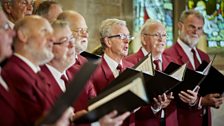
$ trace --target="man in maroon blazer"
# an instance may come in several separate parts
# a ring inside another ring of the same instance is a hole
[[[53,100],[51,96],[51,92],[47,88],[48,84],[45,81],[45,77],[40,71],[39,65],[43,64],[50,61],[53,57],[52,48],[53,44],[52,37],[53,30],[49,22],[45,19],[38,16],[28,16],[17,22],[15,26],[15,30],[17,34],[15,40],[13,44],[15,52],[13,56],[9,58],[7,64],[3,67],[2,71],[2,75],[6,82],[15,89],[18,93],[22,100],[22,104],[26,111],[25,110],[26,117],[30,118],[26,120],[29,122],[29,125],[33,125],[37,118],[38,118],[47,110],[53,105]]]
[[[69,70],[72,74],[75,74],[87,60],[86,58],[80,55],[81,52],[86,51],[88,44],[88,28],[85,20],[83,16],[77,12],[69,10],[67,11],[65,11],[60,14],[59,14],[58,18],[59,20],[63,20],[68,22],[71,30],[72,30],[73,34],[76,39],[75,43],[76,57],[76,61]]]
[[[67,22],[58,20],[57,20],[52,23],[52,26],[54,30],[54,34],[55,41],[53,45],[53,49],[54,57],[49,63],[41,67],[42,71],[46,73],[48,75],[48,79],[46,80],[50,81],[51,85],[49,88],[55,94],[53,94],[55,99],[57,99],[60,94],[66,90],[66,85],[68,85],[68,82],[72,80],[73,76],[71,74],[68,70],[73,64],[75,61],[75,54],[76,54],[74,46],[75,44],[75,38],[74,38]],[[89,99],[96,96],[96,93],[94,88],[92,84],[88,83],[86,87],[84,89],[78,100],[77,99],[76,103],[74,107],[76,112],[83,109],[87,109],[87,104]],[[61,78],[64,76],[66,78]],[[67,80],[62,80],[65,79]]]
[[[156,20],[149,19],[146,22],[143,26],[140,32],[140,37],[142,45],[142,46],[137,53],[131,55],[126,57],[125,60],[126,60],[135,64],[136,64],[149,53],[151,53],[153,58],[154,67],[159,70],[162,71],[167,67],[170,62],[176,62],[175,60],[168,56],[162,55],[163,51],[165,50],[166,44],[166,30],[164,25],[160,22]],[[161,95],[160,97],[159,95],[157,99],[155,99],[155,103],[151,105],[141,107],[135,114],[135,125],[144,126],[150,125],[157,126],[163,125],[170,126],[178,126],[177,119],[176,107],[174,102],[170,103],[173,98],[172,93],[170,94],[163,94],[162,97],[163,97],[161,101]],[[160,61],[157,65],[155,61]],[[165,117],[165,122],[161,122]],[[192,95],[197,95],[193,93],[192,93]],[[193,99],[188,99],[191,100],[195,100]],[[166,83],[165,81],[164,84]]]
[[[100,28],[101,44],[104,49],[104,53],[102,57],[101,62],[94,74],[92,76],[91,80],[93,83],[95,87],[97,94],[101,92],[104,88],[108,86],[111,81],[119,75],[119,72],[122,72],[125,68],[134,66],[132,64],[122,59],[128,54],[128,45],[131,38],[130,34],[125,21],[116,19],[107,19],[102,22]],[[122,66],[120,70],[118,69],[117,68],[119,64]]]
[[[0,119],[0,125],[3,126],[12,126],[16,125],[21,126],[28,126],[28,124],[26,122],[26,118],[24,114],[24,110],[22,107],[21,102],[19,97],[12,87],[5,82],[4,78],[0,75],[0,106],[1,110]],[[11,47],[13,38],[15,36],[15,32],[11,29],[8,23],[8,21],[1,7],[0,8],[0,62],[2,62],[6,58],[12,55],[12,49]]]
[[[174,58],[178,59],[180,64],[183,64],[189,62],[188,64],[188,68],[195,70],[198,66],[203,60],[209,62],[209,56],[205,53],[198,49],[196,46],[200,37],[203,33],[204,18],[199,12],[192,10],[188,10],[190,11],[185,11],[181,14],[180,19],[178,24],[179,30],[179,37],[176,43],[171,47],[166,50],[165,50],[164,54],[171,56]],[[220,94],[215,93],[213,94],[209,94],[200,98],[198,104],[197,104],[199,108],[203,107],[203,109],[194,109],[184,108],[180,106],[177,106],[178,117],[178,121],[180,126],[211,126],[210,106],[214,107],[218,107],[223,103],[222,98],[220,98]]]

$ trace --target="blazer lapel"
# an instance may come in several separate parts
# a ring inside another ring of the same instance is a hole
[[[106,79],[106,80],[110,81],[116,78],[114,76],[113,74],[105,60],[103,56],[102,58],[102,60],[101,67],[102,71]]]
[[[178,43],[177,41],[175,45],[177,50],[177,55],[178,53],[181,60],[181,64],[187,63],[188,68],[193,69],[193,67],[191,63],[188,61],[190,61],[188,57],[187,56],[184,51]]]

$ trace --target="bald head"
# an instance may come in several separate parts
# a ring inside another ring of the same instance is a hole
[[[73,34],[73,35],[76,39],[75,44],[76,53],[78,54],[81,53],[81,52],[86,50],[88,45],[88,28],[85,20],[83,16],[77,12],[73,11],[65,11],[61,13],[58,17],[59,20],[63,20],[68,22],[71,30],[72,30]]]
[[[14,44],[15,50],[15,52],[25,57],[35,64],[37,65],[41,65],[46,63],[50,61],[53,57],[52,49],[53,43],[53,37],[52,39],[53,30],[50,24],[46,19],[39,16],[27,16],[20,20],[15,24],[15,30],[17,34],[16,37]]]
[[[87,27],[86,24],[86,22],[83,16],[77,12],[75,11],[65,11],[61,13],[58,17],[59,20],[63,20],[68,22],[70,26],[74,28],[79,28],[77,27],[83,26]]]

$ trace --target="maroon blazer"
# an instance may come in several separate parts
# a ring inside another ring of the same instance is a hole
[[[169,48],[164,51],[164,54],[172,57],[178,60],[178,63],[182,65],[182,64],[187,63],[188,63],[187,66],[188,68],[193,70],[193,66],[192,65],[189,61],[189,59],[182,48],[181,47],[178,43],[177,41],[173,46]],[[200,49],[197,48],[196,50],[197,50],[202,61],[204,60],[205,61],[209,62],[210,60],[208,55],[200,50]]]
[[[210,110],[211,109],[207,108],[208,112],[208,117],[203,116],[201,115],[205,115],[203,113],[203,109],[200,110],[196,109],[192,109],[184,108],[180,106],[177,105],[177,108],[178,122],[180,126],[202,126],[202,125],[203,118],[208,118],[207,121],[208,121],[207,123],[208,125],[206,126],[211,126],[211,115]],[[164,53],[166,55],[172,56],[174,58],[178,59],[179,63],[179,64],[183,64],[189,62],[189,58],[187,56],[184,51],[178,43],[177,41],[173,46],[165,50]],[[209,62],[209,56],[205,53],[198,49],[197,50],[201,59],[206,61]],[[193,70],[193,68],[191,63],[188,63],[188,68]]]
[[[49,96],[52,96],[48,94],[52,93],[48,91],[47,84],[45,81],[45,77],[42,73],[41,77],[36,74],[27,64],[17,57],[13,55],[8,61],[6,65],[3,67],[2,72],[2,77],[5,79],[6,83],[13,87],[18,93],[18,94],[21,98],[22,102],[21,102],[26,111],[25,112],[26,117],[29,117],[26,119],[29,123],[29,125],[33,125],[36,120],[47,110],[53,105],[53,99]]]
[[[89,82],[85,87],[81,93],[79,97],[74,104],[74,106],[72,107],[74,107],[76,112],[83,109],[87,109],[88,105],[88,100],[91,98],[95,97],[96,95],[95,89],[92,84],[92,83]],[[48,75],[48,76],[47,80],[49,84],[50,82],[49,89],[49,91],[50,89],[52,93],[53,91],[53,97],[55,101],[63,92],[59,86],[57,82],[54,77],[50,71],[46,66],[47,65],[43,65],[42,67],[41,65],[41,70]],[[68,77],[68,78],[70,82],[73,78],[74,73],[69,73],[71,72],[67,70],[66,73]]]
[[[55,101],[63,92],[59,86],[57,82],[52,74],[46,65],[42,65],[44,66],[41,66],[41,71],[45,73],[47,76],[47,80],[46,78],[47,83],[49,83],[48,87],[49,89],[52,93],[52,97],[54,100]]]
[[[113,74],[105,60],[103,56],[101,59],[101,62],[94,73],[91,78],[91,81],[95,87],[96,91],[97,94],[101,92],[101,90],[108,86],[113,79],[115,79],[114,75]],[[133,65],[133,64],[125,60],[122,60],[123,65],[123,69],[126,69],[128,67],[132,67]]]
[[[140,126],[146,126],[150,125],[155,126],[160,126],[160,112],[155,115],[152,111],[150,105],[146,106],[144,106],[139,109],[135,114],[135,125]],[[166,121],[166,126],[178,126],[177,122],[177,118],[176,107],[174,102],[171,102],[171,103],[168,107],[164,109],[165,113]],[[144,58],[144,55],[141,49],[139,49],[137,53],[131,54],[124,59],[134,64],[136,64]],[[167,67],[170,62],[176,62],[176,60],[170,57],[163,55],[162,56],[162,70],[165,70],[166,66]]]
[[[0,125],[3,126],[28,126],[24,112],[24,108],[22,108],[20,99],[19,97],[13,89],[10,86],[8,91],[4,89],[4,88],[1,84],[0,87],[0,106],[1,110],[0,119]]]
[[[87,59],[79,54],[78,56],[77,54],[78,59],[77,57],[75,64],[74,64],[67,70],[70,72],[74,75],[78,72],[84,63],[87,62]]]

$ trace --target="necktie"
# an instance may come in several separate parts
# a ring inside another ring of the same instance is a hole
[[[121,64],[118,64],[117,68],[116,68],[119,72],[120,74],[123,70],[123,68]]]
[[[192,49],[191,52],[193,53],[193,57],[194,61],[195,69],[200,65],[199,61],[196,55],[196,53],[194,49]]]
[[[68,84],[68,80],[65,76],[64,73],[61,77],[61,78],[64,82],[65,86]]]
[[[159,58],[158,60],[154,60],[153,62],[155,66],[155,69],[159,71],[161,70],[159,65],[160,61]]]

